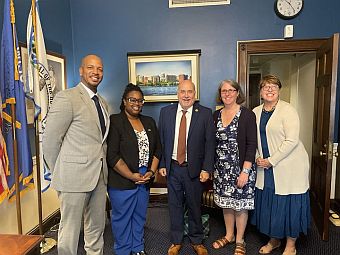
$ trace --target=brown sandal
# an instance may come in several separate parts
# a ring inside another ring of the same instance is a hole
[[[242,243],[236,243],[236,245],[234,255],[245,255],[246,253],[246,243],[244,242]]]
[[[272,243],[268,242],[266,245],[262,246],[260,250],[259,249],[259,254],[269,254],[273,252],[273,251],[281,246],[281,242],[280,241],[275,245],[273,247]]]
[[[214,241],[212,245],[213,248],[216,249],[220,249],[226,246],[227,245],[235,242],[235,239],[234,238],[230,241],[224,236],[225,237],[221,237],[221,238]]]

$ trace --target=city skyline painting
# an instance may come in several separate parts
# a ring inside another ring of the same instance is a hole
[[[136,74],[146,76],[159,75],[162,73],[171,74],[169,75],[190,74],[191,76],[191,61],[187,60],[182,60],[184,61],[167,61],[149,62],[145,62],[137,63],[136,66]]]
[[[128,52],[129,74],[129,82],[139,86],[143,91],[146,102],[171,101],[177,101],[177,88],[180,81],[189,79],[192,80],[195,85],[196,91],[196,99],[199,100],[199,54],[195,52],[188,54],[188,50],[182,52],[187,54],[180,54],[182,51],[178,51],[171,54],[173,52],[162,52],[158,56],[157,52],[154,52],[150,55],[141,53],[137,53],[137,55],[129,54]]]

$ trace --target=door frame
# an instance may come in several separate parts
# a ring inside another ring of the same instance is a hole
[[[272,40],[250,41],[239,41],[237,45],[238,56],[237,63],[237,75],[238,81],[245,94],[246,100],[246,106],[249,107],[249,70],[248,66],[249,66],[250,55],[263,54],[297,53],[310,52],[315,52],[319,49],[326,45],[330,38],[321,38],[319,39],[288,40]],[[327,225],[323,225],[322,229],[319,228],[320,223],[317,225],[322,238],[324,240],[328,240],[328,223],[324,222]],[[312,209],[314,219],[316,215]],[[314,143],[313,145],[313,152],[314,150]],[[331,106],[334,102],[331,102]],[[335,127],[329,127],[333,129]],[[326,220],[325,216],[323,220]],[[328,216],[327,219],[328,222]]]
[[[249,76],[248,63],[250,54],[262,54],[269,53],[273,54],[278,53],[310,52],[315,52],[321,45],[327,41],[327,38],[319,38],[317,39],[288,40],[281,39],[277,40],[244,41],[238,41],[237,46],[238,55],[237,56],[237,74],[238,82],[244,92],[246,99],[246,106],[249,106]]]

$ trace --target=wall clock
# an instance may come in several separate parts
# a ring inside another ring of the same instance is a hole
[[[285,19],[290,19],[294,18],[301,13],[304,4],[304,0],[276,0],[274,4],[274,8],[275,12],[280,18]]]

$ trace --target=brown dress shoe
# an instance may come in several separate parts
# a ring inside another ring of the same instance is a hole
[[[208,252],[206,248],[203,244],[192,244],[192,246],[195,251],[197,255],[208,255]]]
[[[182,246],[181,244],[172,244],[168,250],[168,255],[178,255],[179,252]]]

